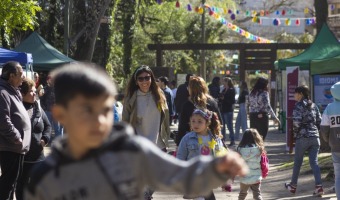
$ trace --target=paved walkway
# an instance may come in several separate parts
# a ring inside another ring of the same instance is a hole
[[[286,150],[285,140],[285,134],[281,133],[277,130],[277,126],[270,124],[270,130],[265,141],[266,148],[270,162],[270,171],[268,176],[262,183],[261,189],[262,191],[263,199],[267,200],[276,199],[284,200],[297,199],[307,200],[312,199],[329,199],[336,200],[336,196],[335,193],[329,194],[325,194],[322,198],[318,197],[313,197],[312,195],[314,188],[314,179],[312,174],[303,174],[299,176],[299,183],[297,191],[295,195],[291,195],[284,187],[284,183],[290,180],[292,172],[292,169],[279,171],[278,168],[280,166],[284,163],[289,162],[293,160],[293,154],[289,154]],[[234,200],[238,199],[239,187],[239,182],[237,178],[233,185],[233,192],[222,192],[220,188],[215,189],[214,192],[217,200],[227,199]],[[156,192],[154,195],[154,200],[179,200],[183,199],[182,195],[174,193],[162,192]],[[334,184],[328,181],[329,182],[323,182],[325,189],[329,189]],[[253,193],[249,192],[247,198],[248,199],[253,199],[251,194]],[[173,141],[171,141],[171,148],[175,147]],[[171,129],[176,129],[176,126],[172,126]],[[327,174],[322,174],[323,179]]]

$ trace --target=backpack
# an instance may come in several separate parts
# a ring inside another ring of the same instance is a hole
[[[260,162],[262,174],[262,178],[266,178],[268,174],[269,170],[269,160],[265,152],[264,151],[261,155],[261,160]]]

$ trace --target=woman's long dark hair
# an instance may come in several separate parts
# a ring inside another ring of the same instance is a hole
[[[234,84],[232,79],[228,77],[224,77],[223,80],[225,82],[226,82],[229,88],[234,88]]]
[[[302,94],[303,98],[300,100],[302,100],[306,99],[307,101],[307,106],[310,108],[312,106],[313,102],[311,101],[309,93],[310,93],[308,86],[304,85],[300,85],[302,86],[297,86],[299,87],[295,88],[295,93],[297,93]]]
[[[248,91],[248,87],[246,82],[245,81],[241,81],[240,88],[240,93],[244,91]]]
[[[250,95],[255,95],[264,91],[268,91],[268,79],[267,79],[263,77],[259,77],[254,86],[252,90]]]
[[[214,77],[211,84],[215,86],[218,86],[219,88],[220,84],[220,77],[216,77],[218,76]]]

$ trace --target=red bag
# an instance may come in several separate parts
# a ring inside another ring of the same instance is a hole
[[[265,178],[267,177],[269,170],[269,160],[265,152],[264,151],[261,155],[261,159],[260,164],[261,165],[262,177]]]

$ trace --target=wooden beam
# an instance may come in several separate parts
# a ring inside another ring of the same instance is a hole
[[[203,50],[201,49],[208,50],[238,50],[242,48],[246,47],[246,49],[305,49],[311,45],[308,43],[273,43],[267,44],[247,43],[216,43],[214,44],[148,44],[148,49],[151,50],[195,50],[193,49],[199,50]]]
[[[272,53],[270,49],[268,50],[270,51],[245,51],[245,57],[257,57],[255,58],[260,57],[271,57]]]
[[[245,64],[244,69],[245,70],[273,70],[274,66],[272,65],[266,64],[268,65],[253,64]]]

